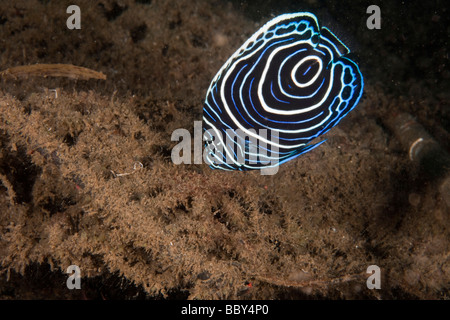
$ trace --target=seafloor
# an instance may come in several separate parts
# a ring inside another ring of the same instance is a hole
[[[22,65],[63,63],[86,67],[107,74],[107,80],[77,80],[61,77],[2,77],[0,88],[0,299],[89,299],[184,298],[291,299],[449,299],[450,273],[449,248],[449,209],[438,187],[439,177],[430,177],[412,162],[388,125],[389,119],[400,112],[410,113],[448,151],[450,147],[449,9],[446,1],[381,1],[382,23],[380,31],[366,28],[367,8],[373,1],[260,1],[124,0],[76,1],[82,11],[81,30],[68,30],[66,9],[73,1],[26,1],[0,1],[0,70]],[[348,44],[364,75],[365,85],[363,100],[341,123],[326,135],[327,141],[316,149],[282,166],[275,176],[263,176],[256,172],[229,172],[212,170],[206,165],[174,165],[171,160],[171,132],[180,127],[193,132],[194,121],[201,120],[204,96],[211,80],[223,63],[257,28],[276,14],[309,10]],[[65,269],[72,264],[80,266],[82,290],[67,290]],[[381,270],[381,289],[367,289],[367,266],[376,264]]]

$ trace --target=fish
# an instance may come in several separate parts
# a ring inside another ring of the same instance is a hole
[[[347,57],[351,50],[330,30],[324,26],[320,27],[316,16],[308,11],[280,15],[267,22],[255,33],[230,57],[213,78],[207,91],[204,103],[202,124],[204,145],[204,160],[213,169],[248,171],[274,167],[291,160],[317,147],[326,140],[311,142],[338,124],[360,101],[364,86],[363,77],[357,64]]]

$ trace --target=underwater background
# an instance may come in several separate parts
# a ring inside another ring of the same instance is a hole
[[[0,1],[0,199],[0,299],[448,299],[450,278],[449,242],[450,184],[449,172],[450,128],[449,7],[447,1],[278,1],[166,0],[34,1]],[[364,92],[357,106],[322,138],[327,140],[317,148],[281,165],[275,175],[263,176],[257,171],[246,172],[213,170],[206,164],[174,164],[171,157],[176,142],[170,138],[175,129],[184,128],[194,137],[194,121],[202,121],[204,101],[212,79],[230,56],[266,22],[282,13],[311,12],[352,50],[349,57],[356,62],[364,78]],[[60,77],[14,73],[14,67],[38,64],[71,64],[104,73],[107,79],[74,79],[67,75]],[[65,270],[71,265],[80,266],[82,290],[67,290]],[[81,8],[81,30],[68,30],[66,8],[73,3]],[[368,266],[377,265],[381,270],[381,290],[367,289]],[[368,6],[377,5],[381,10],[381,29],[367,29]]]

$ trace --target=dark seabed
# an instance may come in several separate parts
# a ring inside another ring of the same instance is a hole
[[[76,1],[81,10],[81,29],[68,30],[66,9],[73,1],[0,1],[0,68],[1,72],[0,108],[0,299],[449,299],[450,267],[449,255],[450,201],[450,92],[449,43],[450,23],[448,1],[286,1],[126,0]],[[205,164],[174,164],[170,156],[177,142],[170,139],[174,129],[184,128],[194,135],[194,121],[202,121],[203,104],[210,82],[227,59],[262,25],[279,14],[310,11],[351,49],[350,58],[358,64],[364,77],[364,93],[358,105],[335,127],[322,137],[328,140],[321,146],[281,166],[275,175],[260,175],[258,171],[245,172],[212,170]],[[16,71],[9,68],[36,64],[71,64],[104,73],[108,79],[74,79],[81,71],[67,68],[59,78],[47,69]],[[81,269],[82,290],[68,290],[66,269],[73,264]],[[368,6],[377,4],[381,10],[381,29],[367,29]],[[381,289],[367,289],[368,267],[375,264],[381,271]]]

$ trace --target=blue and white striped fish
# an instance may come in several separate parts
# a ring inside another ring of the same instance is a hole
[[[301,12],[278,16],[267,23],[244,43],[228,60],[213,79],[207,92],[203,114],[203,127],[206,152],[205,160],[213,168],[228,170],[240,170],[261,169],[275,166],[290,160],[320,145],[324,141],[314,144],[308,144],[314,139],[325,133],[338,123],[360,100],[363,90],[363,78],[357,65],[351,60],[345,57],[350,51],[327,27],[320,28],[316,17],[312,13]]]

